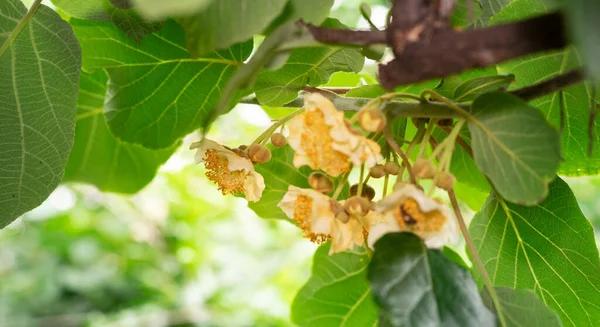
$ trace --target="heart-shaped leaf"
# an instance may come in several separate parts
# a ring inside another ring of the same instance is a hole
[[[507,327],[558,327],[562,326],[559,316],[552,310],[545,305],[533,291],[526,289],[521,289],[517,290],[506,287],[494,287],[497,296],[499,301],[500,309]],[[490,296],[485,288],[482,295],[484,302],[489,309],[498,314]]]
[[[0,46],[3,50],[0,56],[0,187],[0,228],[4,227],[22,214],[40,205],[58,185],[62,178],[69,154],[73,146],[81,55],[79,46],[70,26],[55,12],[46,6],[40,6],[34,16],[24,24],[20,34],[17,27],[28,10],[19,0],[5,0],[0,6]]]

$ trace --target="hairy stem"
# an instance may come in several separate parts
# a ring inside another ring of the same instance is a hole
[[[458,222],[462,234],[465,240],[472,257],[473,263],[483,279],[484,284],[489,293],[499,318],[501,326],[507,326],[503,314],[501,314],[502,311],[496,291],[492,282],[478,253],[478,251],[468,231],[467,227],[460,210],[456,196],[452,187],[448,191],[448,195]]]
[[[15,28],[0,48],[0,58],[12,44],[17,37],[21,31],[32,18],[40,6],[43,0],[35,0],[23,18],[19,22]]]
[[[399,155],[403,162],[403,166],[406,167],[407,170],[409,174],[410,182],[416,185],[416,178],[412,172],[411,169],[411,165],[406,154],[402,151],[400,147],[396,142],[391,135],[389,131],[389,126],[386,126],[386,128],[384,128],[384,133],[386,140],[392,149]]]

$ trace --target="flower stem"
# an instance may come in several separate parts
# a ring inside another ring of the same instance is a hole
[[[305,110],[304,108],[301,108],[280,119],[272,125],[272,126],[268,128],[254,140],[251,144],[261,144],[267,139],[276,131],[278,127],[282,126],[287,122]]]
[[[462,234],[465,240],[472,257],[475,266],[482,278],[485,286],[489,293],[497,313],[501,326],[507,326],[505,319],[502,313],[502,309],[496,291],[492,282],[478,253],[478,251],[469,233],[458,204],[453,188],[448,190],[448,195],[458,222]]]
[[[357,193],[356,195],[358,196],[362,196],[363,181],[364,175],[364,171],[365,167],[364,164],[362,164],[360,170],[360,174],[358,186]]]
[[[431,137],[432,131],[435,125],[435,123],[431,118],[426,128],[425,133],[422,138],[418,155],[418,158],[422,157],[428,145],[430,137]]]
[[[333,200],[337,200],[346,183],[349,176],[349,173],[344,173],[341,177],[334,193],[332,197]]]
[[[388,143],[393,150],[399,155],[403,162],[402,166],[406,168],[408,172],[411,183],[415,184],[416,186],[416,178],[412,172],[411,169],[411,165],[406,154],[402,151],[400,147],[395,141],[392,137],[389,132],[389,129],[386,125],[386,128],[384,128],[384,134]],[[399,176],[398,180],[400,180],[400,173]]]

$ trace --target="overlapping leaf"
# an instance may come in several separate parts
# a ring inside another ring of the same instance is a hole
[[[299,326],[322,327],[377,327],[377,309],[372,299],[369,284],[366,279],[366,269],[369,262],[369,257],[365,249],[358,249],[354,252],[347,251],[328,256],[330,244],[328,243],[318,248],[314,257],[311,277],[305,285],[298,293],[292,305],[292,321]]]
[[[514,75],[500,75],[479,77],[465,81],[455,89],[453,99],[458,102],[472,101],[479,96],[485,93],[507,88],[514,80]]]
[[[600,307],[597,302],[600,297],[600,263],[592,226],[581,212],[574,196],[566,183],[557,177],[550,187],[550,193],[544,201],[532,207],[528,207],[505,203],[495,195],[491,195],[482,209],[474,218],[469,229],[485,267],[494,285],[533,289],[546,304],[560,315],[563,325],[568,326],[594,326],[600,319]]]
[[[548,184],[554,177],[558,168],[560,159],[560,145],[558,131],[550,125],[540,111],[516,97],[505,93],[497,92],[482,95],[473,102],[468,124],[470,133],[472,138],[471,142],[475,162],[482,172],[488,176],[496,189],[505,199],[512,202],[524,204],[534,204],[541,201],[547,194]]]
[[[562,326],[559,316],[552,310],[547,307],[533,291],[526,289],[521,289],[517,290],[506,287],[495,287],[495,291],[499,301],[501,313],[504,317],[504,321],[507,327],[558,327]],[[487,307],[495,313],[496,309],[488,292],[484,288],[483,300]]]
[[[146,37],[139,46],[129,39],[120,31],[110,23],[95,21],[72,20],[71,23],[83,48],[83,65],[86,70],[107,69],[109,80],[105,112],[108,124],[113,134],[123,141],[140,144],[150,148],[164,148],[172,146],[178,139],[196,129],[204,126],[220,96],[221,91],[237,68],[248,56],[253,46],[249,43],[235,45],[228,49],[195,59],[190,59],[184,45],[184,37],[182,28],[172,21],[167,22],[162,30]]]
[[[295,99],[299,91],[308,85],[313,86],[318,86],[327,82],[332,74],[337,71],[358,72],[362,69],[364,62],[364,56],[356,49],[336,47],[314,47],[310,48],[297,48],[291,51],[289,58],[283,67],[272,71],[266,70],[260,73],[256,82],[254,90],[260,103],[264,105],[274,107],[281,106]],[[329,20],[324,26],[341,26],[337,21]]]
[[[428,249],[419,237],[411,233],[392,233],[386,235],[377,241],[368,274],[374,296],[381,309],[380,316],[392,326],[494,326],[496,318],[484,305],[478,291],[477,286],[469,272],[444,256],[441,251]]]
[[[0,229],[22,214],[36,207],[45,200],[61,181],[66,163],[73,144],[77,104],[77,95],[81,60],[80,49],[69,25],[61,19],[59,15],[44,5],[40,7],[33,18],[28,22],[14,40],[8,40],[27,10],[19,0],[5,0],[0,3],[0,44],[8,46],[0,58],[0,151]]]
[[[598,32],[600,29],[600,23],[596,18],[600,13],[600,1],[579,0],[575,0],[565,7],[569,24],[571,28],[572,35],[578,46],[584,60],[586,69],[591,77],[597,80],[600,79],[600,61],[597,56],[600,51],[600,35]]]
[[[145,36],[154,32],[162,27],[162,22],[150,22],[140,17],[138,13],[133,9],[128,8],[122,3],[116,1],[102,0],[51,0],[54,5],[59,8],[69,16],[84,19],[93,19],[111,22],[129,36],[133,40],[139,43]]]
[[[134,193],[140,190],[152,180],[159,166],[165,162],[175,150],[175,146],[161,150],[150,150],[137,145],[125,143],[115,138],[110,132],[102,114],[108,78],[104,71],[98,71],[93,74],[82,72],[81,74],[75,142],[68,162],[63,181],[75,181],[93,184],[101,190],[124,193]]]

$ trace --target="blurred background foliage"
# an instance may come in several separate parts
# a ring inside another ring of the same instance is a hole
[[[249,208],[243,199],[223,196],[204,177],[204,167],[193,164],[193,153],[185,146],[199,137],[192,135],[160,171],[155,180],[142,191],[132,196],[102,193],[90,186],[69,184],[62,186],[39,208],[27,214],[0,232],[0,327],[59,326],[150,326],[289,326],[289,304],[310,274],[311,258],[316,246],[301,238],[301,232],[289,222],[260,220]],[[248,143],[270,124],[270,117],[258,107],[240,105],[230,113],[220,118],[211,131],[210,137],[228,145]],[[580,202],[581,209],[598,230],[600,225],[600,178],[566,178]],[[345,0],[335,2],[332,16],[349,26],[367,28],[368,24],[361,18],[358,10],[361,0]],[[328,86],[352,86],[373,81],[367,73],[361,78],[349,73],[335,73]],[[371,0],[375,24],[383,26],[387,0]],[[373,63],[365,65],[365,72],[374,72]],[[279,111],[270,109],[269,115],[277,116]]]

